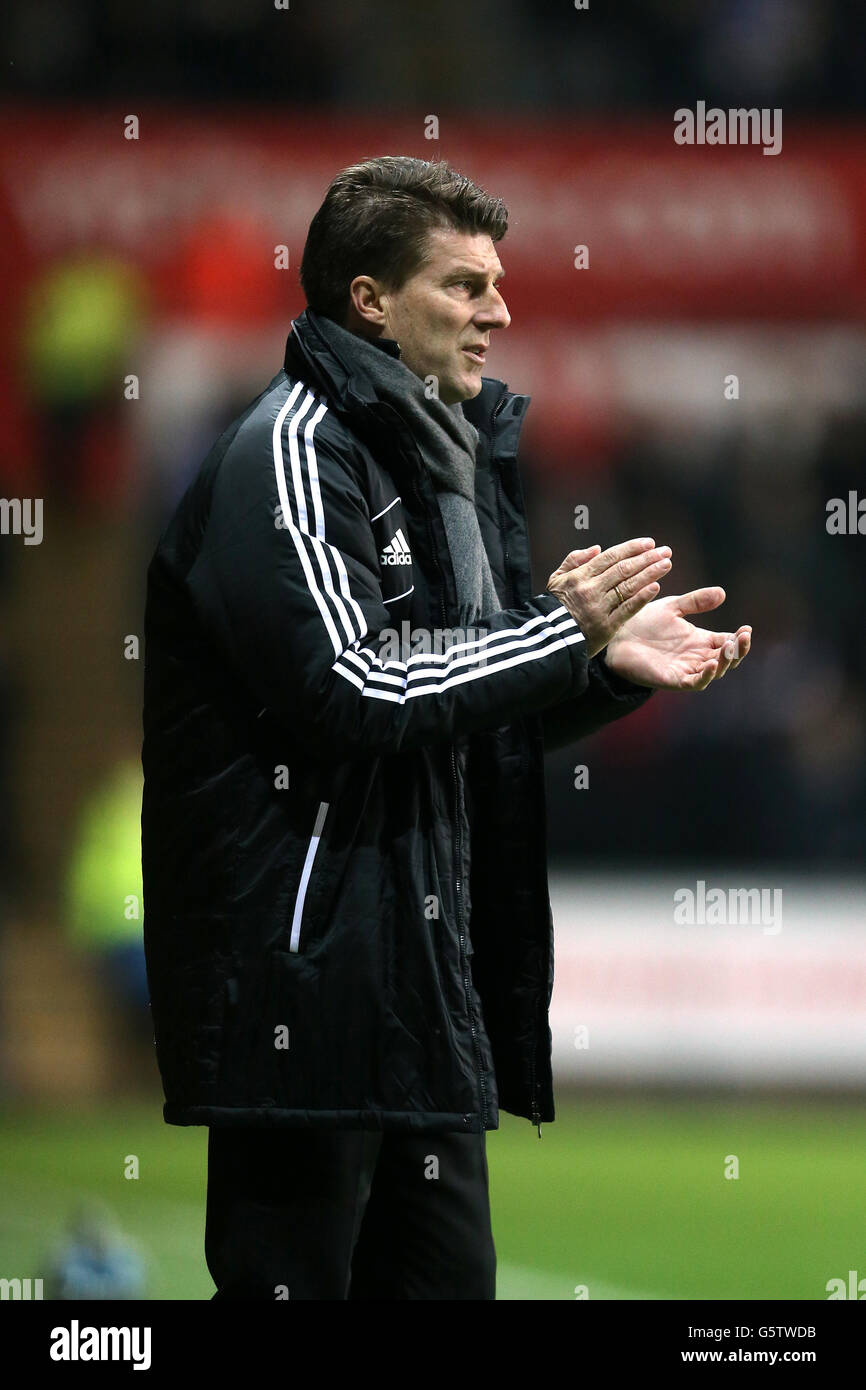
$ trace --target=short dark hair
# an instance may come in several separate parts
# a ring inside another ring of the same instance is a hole
[[[471,233],[487,233],[495,243],[507,232],[508,212],[503,200],[493,197],[444,161],[431,162],[408,156],[381,156],[350,166],[336,175],[309,227],[300,269],[300,281],[310,309],[344,325],[349,305],[349,285],[357,275],[366,274],[382,281],[389,289],[400,289],[426,260],[428,232],[438,227]]]

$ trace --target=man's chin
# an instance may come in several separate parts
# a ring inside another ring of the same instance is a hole
[[[460,380],[448,383],[448,393],[449,399],[445,401],[445,396],[440,392],[440,398],[447,404],[453,404],[472,399],[478,395],[482,388],[482,378],[480,374],[467,378],[462,376]]]

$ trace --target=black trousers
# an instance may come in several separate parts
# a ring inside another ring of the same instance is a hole
[[[392,1132],[209,1128],[205,1251],[208,1268],[217,1287],[213,1299],[495,1299],[496,1258],[491,1227],[485,1133],[408,1135]]]

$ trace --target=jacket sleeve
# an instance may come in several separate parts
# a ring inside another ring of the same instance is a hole
[[[545,753],[555,751],[595,732],[605,725],[640,708],[654,692],[651,688],[638,685],[619,676],[608,668],[602,651],[588,661],[588,683],[584,692],[576,699],[570,698],[542,712]]]
[[[264,430],[241,431],[217,469],[204,528],[186,582],[196,619],[210,644],[233,669],[259,708],[285,722],[310,755],[329,761],[409,750],[503,724],[582,694],[588,685],[584,635],[566,608],[549,593],[477,621],[466,641],[443,638],[442,647],[396,659],[396,634],[381,590],[378,554],[367,505],[344,444],[332,428],[325,437],[315,434],[316,421],[327,409],[322,403],[302,429],[296,422],[286,430],[280,411]]]

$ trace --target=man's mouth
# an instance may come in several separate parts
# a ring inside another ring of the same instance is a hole
[[[477,344],[470,347],[463,347],[462,350],[473,360],[484,366],[486,359],[487,345]]]

